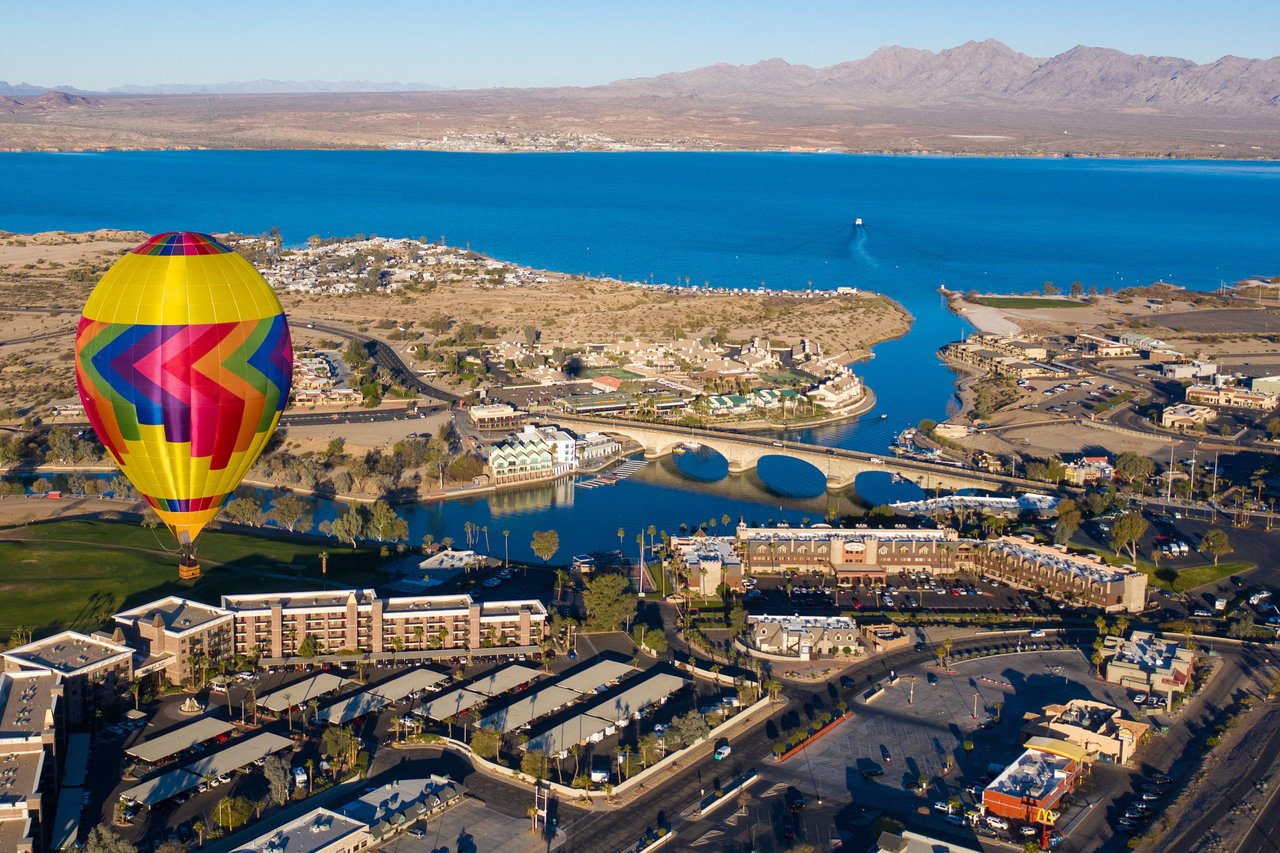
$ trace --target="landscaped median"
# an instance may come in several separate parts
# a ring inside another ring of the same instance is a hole
[[[734,800],[734,795],[748,788],[758,780],[757,772],[753,769],[736,776],[725,786],[714,791],[700,800],[697,807],[698,814],[704,816],[726,804]]]
[[[831,717],[826,712],[815,719],[821,721],[825,716],[829,721],[820,722],[816,729],[812,723],[807,730],[794,732],[787,740],[775,743],[773,750],[778,763],[784,762],[813,742],[820,738],[839,724],[852,715],[851,711],[843,709],[837,716]]]
[[[633,845],[625,849],[622,853],[648,853],[665,845],[676,837],[677,832],[661,827],[649,832]]]

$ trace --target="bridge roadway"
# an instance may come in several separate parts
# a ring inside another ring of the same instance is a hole
[[[633,422],[619,419],[538,412],[549,420],[580,431],[602,431],[629,437],[643,448],[646,458],[653,459],[669,454],[678,446],[694,443],[708,447],[726,458],[731,474],[744,473],[756,467],[759,460],[768,456],[782,456],[806,461],[825,475],[828,491],[841,491],[852,486],[858,475],[869,472],[894,473],[927,489],[978,488],[995,491],[1045,491],[1046,485],[1040,482],[949,465],[765,437],[710,428]]]

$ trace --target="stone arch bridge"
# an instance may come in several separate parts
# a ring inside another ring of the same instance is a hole
[[[782,456],[807,462],[823,474],[829,491],[842,491],[852,486],[858,475],[869,472],[891,473],[928,489],[953,490],[967,488],[978,488],[995,491],[1044,491],[1047,485],[1036,481],[947,465],[758,436],[714,429],[636,422],[618,419],[556,414],[549,419],[578,431],[599,431],[626,436],[642,447],[646,458],[653,459],[668,455],[681,445],[703,445],[717,452],[727,459],[730,474],[744,473],[755,468],[760,459],[770,456]]]

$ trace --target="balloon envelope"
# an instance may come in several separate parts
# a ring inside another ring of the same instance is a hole
[[[183,544],[189,544],[215,515],[258,457],[276,426],[290,393],[292,353],[288,324],[275,293],[249,262],[206,234],[176,232],[156,235],[118,260],[93,290],[85,306],[76,337],[76,377],[81,400],[94,430],[132,483]]]

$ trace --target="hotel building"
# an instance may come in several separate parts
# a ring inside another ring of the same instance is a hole
[[[816,571],[834,575],[840,585],[885,583],[889,571],[922,570],[948,572],[971,567],[972,543],[960,541],[954,529],[912,529],[904,527],[874,529],[870,528],[837,529],[824,527],[798,528],[737,528],[737,545],[748,571],[755,574],[777,574],[787,571]]]
[[[43,848],[39,842],[47,826],[52,825],[57,798],[53,796],[59,745],[59,703],[62,693],[58,675],[47,672],[30,671],[0,673],[0,849],[17,853],[32,853]]]

